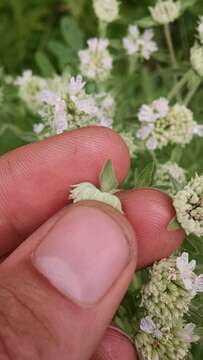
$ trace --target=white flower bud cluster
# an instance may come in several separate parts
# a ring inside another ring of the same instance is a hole
[[[141,127],[137,130],[137,137],[145,142],[147,149],[152,150],[168,145],[169,143],[173,143],[177,144],[184,145],[190,142],[195,132],[194,129],[197,125],[193,118],[193,112],[184,106],[185,105],[176,104],[173,106],[169,106],[167,98],[160,98],[159,100],[155,100],[149,105],[143,105],[140,109],[138,114],[138,118],[141,123]]]
[[[103,82],[108,78],[112,69],[113,63],[113,59],[107,48],[109,43],[108,39],[104,39],[92,38],[87,41],[88,47],[87,49],[82,50],[78,53],[80,60],[80,69],[83,76],[89,79],[95,80]]]
[[[101,21],[108,23],[115,21],[118,18],[119,14],[119,2],[116,0],[93,0],[93,5],[95,13],[98,19]]]
[[[178,221],[184,229],[187,234],[192,233],[199,237],[203,236],[203,176],[196,175],[186,186],[175,195],[173,203],[176,210],[176,215]]]
[[[122,208],[121,203],[119,198],[111,193],[103,192],[90,183],[80,183],[82,184],[75,185],[72,190],[70,194],[70,199],[72,199],[74,203],[85,200],[94,200],[98,201],[103,202],[113,207],[119,211],[122,212]]]
[[[191,323],[186,325],[184,318],[189,309],[192,300],[196,294],[203,291],[203,275],[198,276],[193,272],[197,263],[193,260],[189,262],[189,257],[187,253],[184,253],[178,257],[172,256],[159,262],[154,264],[151,270],[149,282],[142,288],[142,299],[141,306],[143,307],[145,316],[140,323],[140,329],[136,335],[135,342],[141,359],[146,360],[158,359],[179,360],[186,359],[190,348],[190,344],[199,340],[198,336],[194,334],[195,325]]]
[[[167,24],[173,22],[180,16],[181,12],[181,5],[180,1],[166,0],[158,0],[155,6],[153,7],[149,7],[150,12],[153,19],[156,23],[161,24]]]
[[[37,97],[38,93],[44,89],[46,88],[47,84],[46,80],[38,76],[33,75],[31,70],[25,70],[22,74],[21,76],[17,77],[15,83],[19,88],[19,95],[20,97],[26,105],[28,109],[34,113],[37,112],[38,106],[39,108],[39,103]]]
[[[49,81],[48,89],[42,91],[38,94],[39,112],[43,122],[34,125],[34,132],[41,138],[55,134],[59,134],[68,129],[72,129],[96,123],[97,118],[101,112],[99,109],[93,96],[87,94],[85,90],[85,83],[80,75],[76,77],[73,77],[64,85],[63,79],[53,79],[53,81]]]
[[[176,163],[174,162],[169,161],[163,164],[158,164],[154,177],[155,185],[163,187],[171,196],[175,195],[177,192],[175,184],[176,183],[183,187],[186,183],[186,170],[181,167]]]
[[[127,36],[123,38],[123,44],[124,48],[129,56],[137,56],[146,60],[149,60],[152,54],[158,50],[158,48],[157,43],[153,40],[154,34],[153,29],[149,29],[145,30],[141,35],[139,28],[135,25],[130,25],[128,28],[128,32]]]

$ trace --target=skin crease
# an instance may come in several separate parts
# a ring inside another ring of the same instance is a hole
[[[0,252],[2,256],[13,250],[22,242],[21,246],[15,251],[1,264],[0,273],[0,330],[0,354],[7,354],[0,359],[23,360],[28,358],[33,359],[51,360],[57,358],[59,353],[65,357],[59,356],[60,360],[64,358],[72,360],[88,360],[92,357],[93,349],[97,349],[92,360],[126,360],[137,359],[133,346],[124,335],[111,329],[104,333],[112,318],[114,313],[126,291],[135,267],[136,255],[137,257],[137,268],[145,267],[156,260],[169,255],[182,243],[184,234],[182,230],[168,232],[167,225],[175,213],[169,197],[156,189],[144,189],[134,190],[118,193],[124,208],[124,216],[117,212],[109,206],[94,202],[89,202],[90,206],[100,207],[119,223],[119,227],[122,222],[126,228],[131,229],[135,252],[132,263],[112,289],[109,295],[92,309],[81,309],[73,304],[55,290],[33,267],[30,260],[30,255],[36,246],[67,210],[62,208],[67,204],[67,192],[71,185],[84,181],[89,181],[97,185],[100,172],[106,160],[111,158],[118,178],[121,182],[128,173],[130,163],[127,147],[118,135],[113,130],[96,127],[90,127],[71,132],[20,148],[5,155],[0,158]],[[37,350],[36,356],[30,356],[30,346]],[[17,358],[14,349],[20,354]],[[83,352],[78,354],[80,347]],[[86,335],[88,330],[88,339]]]

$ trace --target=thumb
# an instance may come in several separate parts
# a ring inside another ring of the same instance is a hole
[[[136,258],[136,248],[133,230],[123,215],[107,205],[91,201],[69,206],[57,214],[40,228],[11,255],[2,263],[0,273],[0,354],[9,354],[10,359],[34,359],[87,360],[91,358],[130,283],[135,268]]]

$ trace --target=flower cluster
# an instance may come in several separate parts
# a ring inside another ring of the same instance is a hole
[[[108,39],[104,39],[92,38],[87,41],[88,47],[89,48],[79,51],[80,65],[80,70],[83,76],[89,79],[101,81],[102,82],[106,80],[109,76],[112,68],[113,62],[112,56],[110,54],[107,48],[109,44]]]
[[[105,92],[92,95],[87,94],[85,90],[85,83],[80,75],[76,77],[71,77],[68,81],[58,77],[48,81],[47,84],[47,88],[38,93],[37,97],[38,109],[38,113],[40,116],[42,121],[38,123],[34,124],[34,131],[40,139],[52,135],[61,133],[67,130],[78,128],[93,124],[108,127],[112,127],[115,105],[114,99],[111,94]]]
[[[178,192],[174,198],[174,202],[173,203],[176,210],[177,219],[186,232],[188,234],[192,233],[198,236],[203,236],[203,176],[196,175],[183,189]]]
[[[45,88],[47,84],[46,80],[38,76],[34,75],[33,75],[31,70],[25,70],[22,74],[21,76],[17,77],[15,83],[19,88],[19,95],[20,97],[26,105],[28,109],[33,112],[36,112],[38,108],[39,104],[37,98],[37,94]]]
[[[193,260],[189,262],[189,257],[187,253],[183,253],[180,257],[171,256],[169,259],[164,259],[159,262],[154,264],[150,273],[150,281],[142,288],[142,300],[141,305],[144,311],[144,316],[140,323],[140,328],[136,336],[135,341],[141,359],[164,359],[166,355],[168,360],[178,359],[177,360],[185,359],[189,351],[191,343],[199,340],[198,336],[194,334],[195,325],[191,323],[187,324],[184,318],[189,309],[191,302],[195,295],[203,291],[203,275],[198,276],[193,272],[197,263]]]
[[[154,150],[158,148],[161,148],[169,143],[173,143],[183,145],[187,144],[191,141],[195,131],[197,125],[193,118],[193,112],[187,108],[183,105],[178,104],[178,103],[173,106],[169,106],[167,98],[160,98],[159,100],[155,100],[149,105],[143,105],[140,109],[138,114],[138,118],[141,123],[141,127],[137,130],[137,137],[145,142],[146,147],[150,150]]]
[[[152,54],[158,50],[158,47],[156,43],[153,39],[154,35],[153,29],[149,29],[145,30],[141,35],[139,28],[135,25],[130,25],[128,28],[128,32],[127,36],[123,38],[123,45],[126,51],[129,56],[135,55],[145,59],[148,61]]]
[[[93,5],[95,13],[98,19],[101,21],[108,23],[115,21],[118,18],[119,14],[119,2],[116,0],[93,0]]]
[[[166,24],[170,23],[174,21],[180,16],[181,12],[181,5],[180,1],[166,0],[158,0],[155,6],[153,7],[149,7],[150,12],[153,19],[156,23],[161,24]]]
[[[174,162],[169,161],[163,164],[158,164],[155,174],[154,179],[156,185],[162,188],[168,192],[171,196],[175,195],[177,193],[177,189],[176,184],[177,182],[178,185],[183,187],[186,183],[186,170],[181,167],[176,163]]]

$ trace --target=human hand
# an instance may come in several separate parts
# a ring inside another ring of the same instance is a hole
[[[17,149],[1,157],[0,162],[1,181],[0,186],[0,253],[2,260],[0,271],[0,359],[85,360],[128,360],[137,359],[134,348],[125,336],[114,328],[108,327],[129,285],[135,270],[144,267],[161,258],[169,255],[181,244],[184,234],[182,230],[167,232],[167,225],[175,213],[168,196],[154,189],[146,189],[132,190],[118,193],[123,205],[125,216],[105,204],[92,201],[83,202],[79,204],[65,206],[67,202],[67,195],[71,185],[86,181],[98,184],[99,174],[106,160],[111,158],[119,181],[124,179],[129,169],[129,156],[127,148],[119,136],[108,128],[90,127],[74,131]]]

